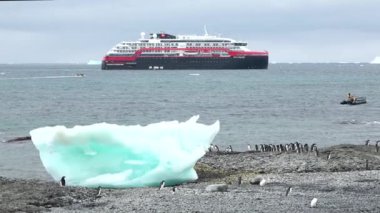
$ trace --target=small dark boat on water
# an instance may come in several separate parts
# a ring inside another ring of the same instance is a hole
[[[366,97],[355,97],[351,99],[344,100],[341,102],[339,103],[341,104],[356,105],[368,103],[366,101]]]

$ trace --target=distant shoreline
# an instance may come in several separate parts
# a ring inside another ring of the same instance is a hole
[[[88,62],[53,62],[49,63],[45,62],[18,62],[16,63],[0,63],[0,67],[2,65],[81,65],[96,66],[100,66],[100,64],[88,64]],[[380,65],[379,63],[365,62],[275,62],[273,61],[268,63],[271,65],[293,65],[312,64],[361,64],[376,65]]]

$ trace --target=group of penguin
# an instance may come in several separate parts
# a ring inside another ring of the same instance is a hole
[[[283,144],[274,145],[272,144],[256,144],[253,150],[250,144],[247,146],[248,152],[295,152],[299,153],[308,152],[315,152],[316,156],[319,156],[319,152],[316,144],[314,142],[309,149],[309,145],[306,143],[304,144],[298,142],[292,143],[291,143],[283,145]],[[224,152],[221,152],[221,151],[217,145],[211,144],[209,148],[208,147],[208,152],[225,153],[232,153],[234,152],[232,146],[230,145],[226,148]]]
[[[66,180],[64,175],[60,180],[59,183],[61,187],[65,187],[66,185]],[[100,185],[97,189],[97,192],[95,198],[100,198],[101,196],[101,188]],[[165,182],[166,181],[162,180],[158,189],[161,190],[165,187]],[[177,187],[173,185],[172,190],[173,193],[177,191]]]
[[[379,151],[379,146],[380,140],[377,140],[375,143],[376,152],[378,153]],[[370,142],[371,143],[369,139],[365,141],[365,145],[368,146],[370,146]]]
[[[64,175],[60,180],[60,186],[62,187],[66,186],[66,182],[65,177]],[[101,196],[101,187],[99,186],[97,190],[97,192],[95,198],[100,198]],[[316,207],[317,199],[318,198],[314,198],[311,202],[311,208],[312,208]],[[166,181],[162,180],[158,189],[158,190],[162,190],[165,186],[165,182]],[[289,186],[286,191],[285,196],[288,196],[291,192],[293,187]],[[263,179],[259,181],[259,185],[262,186],[264,186],[267,180]],[[240,186],[242,182],[242,178],[240,175],[238,179],[238,183]],[[177,187],[175,186],[173,186],[172,189],[172,193],[174,193],[177,191]]]
[[[304,144],[297,142],[294,143],[289,143],[284,145],[282,144],[275,145],[273,144],[256,144],[253,150],[250,144],[248,144],[247,148],[248,152],[281,152],[279,153],[286,152],[293,152],[300,153],[315,152],[315,156],[319,156],[319,151],[315,142],[310,146],[306,143]],[[234,152],[232,147],[230,144],[223,152],[219,149],[218,145],[211,144],[208,149],[208,152],[225,153],[232,153]],[[379,140],[375,142],[374,142],[376,150],[376,152],[379,152],[380,148],[380,140]],[[365,143],[366,146],[370,146],[370,140],[366,140]],[[328,152],[328,156],[327,159],[329,160],[331,157],[331,152]]]

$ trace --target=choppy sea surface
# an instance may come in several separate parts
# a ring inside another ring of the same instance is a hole
[[[270,143],[274,144],[295,142],[308,143],[317,143],[320,147],[344,143],[361,144],[367,139],[374,141],[380,140],[380,65],[362,64],[270,64],[269,70],[166,70],[144,71],[101,71],[98,66],[62,64],[58,65],[38,64],[25,64],[21,65],[0,65],[0,142],[19,136],[27,136],[32,129],[45,126],[58,125],[65,125],[69,127],[104,122],[126,125],[145,124],[174,120],[185,121],[194,115],[200,115],[199,122],[210,124],[220,119],[221,130],[213,142],[223,148],[229,145],[238,150],[245,150],[248,144]],[[38,154],[32,143],[0,143],[0,176],[45,179],[50,180],[40,162]],[[346,97],[348,92],[360,96],[366,96],[368,104],[352,106],[338,104]],[[76,76],[81,72],[85,77]]]

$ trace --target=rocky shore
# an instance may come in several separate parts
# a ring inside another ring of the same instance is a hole
[[[318,156],[313,152],[298,153],[294,152],[254,152],[208,153],[197,163],[196,167],[199,177],[198,181],[177,186],[175,192],[171,186],[160,190],[152,188],[103,189],[101,195],[97,197],[97,189],[77,187],[60,187],[57,183],[34,180],[27,180],[0,178],[0,212],[168,212],[348,212],[380,212],[380,154],[373,145],[339,145],[319,150]],[[225,190],[215,192],[205,189],[211,184],[225,184]],[[311,207],[312,198],[318,198],[315,207]],[[253,184],[255,179],[264,180],[261,184]],[[285,195],[290,186],[290,192]]]

